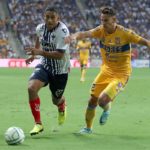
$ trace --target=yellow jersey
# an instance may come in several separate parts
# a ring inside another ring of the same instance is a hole
[[[80,40],[77,44],[77,47],[76,47],[79,51],[81,57],[81,55],[84,56],[88,56],[89,55],[89,51],[91,47],[91,42],[89,41],[84,41]]]
[[[135,33],[133,31],[122,26],[117,24],[115,32],[111,34],[106,33],[104,29],[103,25],[101,25],[91,30],[92,36],[94,38],[98,38],[100,41],[100,47],[102,59],[102,67],[101,69],[107,73],[112,75],[116,74],[121,75],[130,75],[131,73],[131,43],[138,43],[139,41],[142,37],[141,37]]]

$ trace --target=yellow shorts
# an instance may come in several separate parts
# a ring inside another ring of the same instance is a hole
[[[88,61],[88,57],[80,57],[80,59],[79,60],[81,65],[87,65]]]
[[[81,65],[87,65],[88,61],[89,55],[85,54],[87,55],[81,54],[80,53],[80,57],[79,60]]]
[[[96,97],[98,97],[103,93],[105,93],[113,100],[118,93],[123,90],[123,89],[127,82],[129,77],[127,76],[115,76],[115,72],[114,75],[114,76],[103,73],[105,72],[100,72],[95,79],[92,85],[90,93]]]

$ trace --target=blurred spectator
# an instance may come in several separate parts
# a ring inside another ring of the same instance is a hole
[[[11,24],[14,31],[20,40],[24,47],[25,46],[30,46],[34,44],[33,42],[35,37],[35,28],[42,20],[43,22],[43,12],[48,4],[49,1],[36,0],[32,0],[32,4],[29,0],[7,0],[8,4],[8,8],[9,8],[12,19]],[[71,32],[80,31],[78,30],[83,30],[88,27],[87,26],[86,22],[80,12],[75,2],[75,0],[51,0],[50,2],[52,6],[54,4],[59,10],[61,12],[61,16],[64,23],[65,22],[69,28]],[[62,6],[63,4],[63,8]]]
[[[87,16],[93,18],[94,22],[94,26],[100,25],[99,12],[100,7],[105,6],[112,6],[118,12],[117,15],[118,15],[117,17],[119,24],[120,24],[135,31],[137,33],[144,37],[149,39],[150,37],[149,22],[150,24],[150,1],[148,0],[140,0],[136,1],[130,0],[108,0],[104,1],[96,0],[85,0],[85,4],[86,4],[88,8],[88,12],[86,9]],[[145,47],[145,49],[142,47],[136,46],[136,50],[137,48],[139,52],[139,58],[144,59],[147,57],[148,57],[148,51]]]
[[[138,59],[139,55],[139,53],[137,49],[135,48],[133,48],[131,54],[131,58],[132,60],[137,59]]]
[[[149,22],[150,22],[150,0],[140,0],[136,1],[130,0],[108,0],[104,1],[96,0],[84,0],[85,4],[88,8],[84,10],[86,15],[85,19],[80,12],[79,8],[77,7],[76,0],[19,0],[7,0],[8,7],[12,18],[10,22],[12,28],[16,36],[20,41],[24,47],[29,46],[33,46],[35,37],[35,27],[42,21],[43,12],[45,8],[48,4],[54,5],[60,10],[62,19],[68,26],[71,33],[75,32],[89,29],[87,21],[91,17],[93,20],[93,26],[97,26],[100,24],[99,13],[99,8],[108,5],[114,7],[118,13],[117,14],[118,22],[124,26],[132,29],[136,32],[141,34],[140,35],[146,38],[150,38]],[[100,58],[99,41],[95,40],[92,40],[91,58],[95,59],[96,58]],[[146,58],[148,54],[146,49],[137,46],[134,48],[138,49],[139,53],[138,57],[142,59]],[[76,57],[75,45],[71,43],[71,58]]]
[[[4,19],[1,18],[0,21],[0,58],[11,58],[11,55],[8,55],[9,51],[11,48],[9,44],[8,39],[7,30],[9,30],[9,20],[7,17]],[[14,53],[13,50],[12,52]]]

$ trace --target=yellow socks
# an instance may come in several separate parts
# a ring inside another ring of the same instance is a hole
[[[95,115],[96,110],[94,109],[89,109],[87,108],[85,116],[86,118],[86,122],[87,128],[92,128],[93,123]]]
[[[79,81],[85,81],[85,79],[86,69],[82,69],[81,74],[81,80]]]

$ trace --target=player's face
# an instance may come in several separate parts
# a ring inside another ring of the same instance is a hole
[[[110,16],[105,14],[101,14],[101,19],[100,17],[101,21],[102,24],[106,30],[109,29],[113,28],[114,26],[114,24],[116,21],[115,17]]]
[[[52,29],[56,26],[57,26],[59,19],[59,17],[57,13],[52,11],[46,11],[44,15],[44,19],[47,27],[50,31]]]

